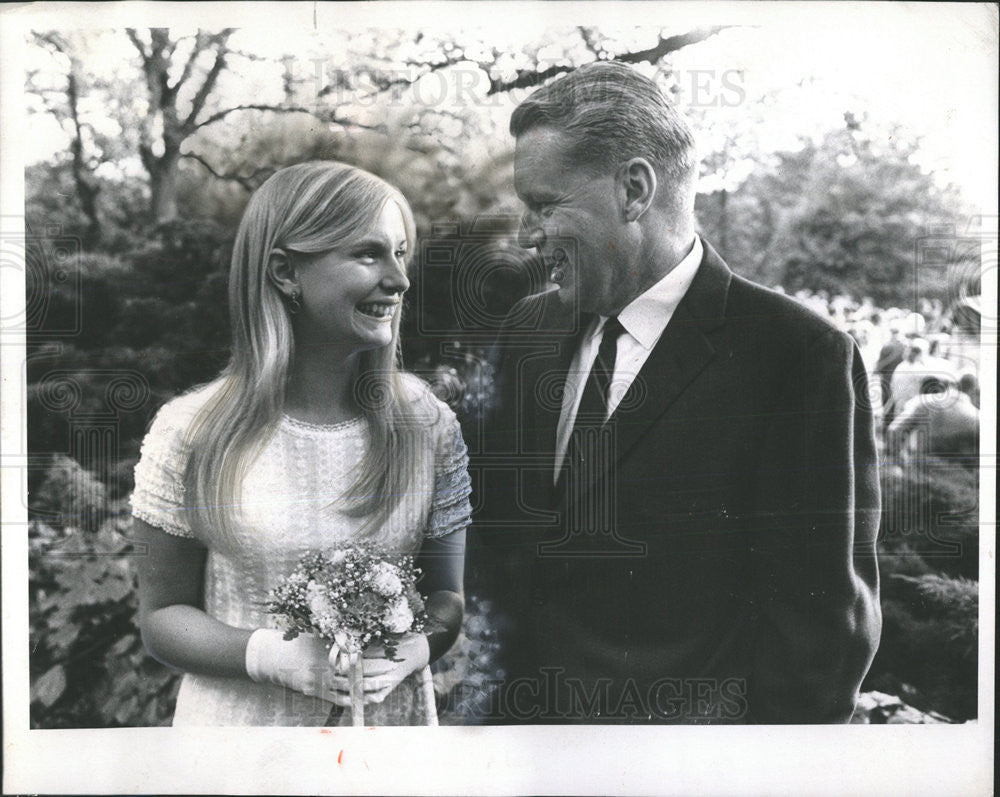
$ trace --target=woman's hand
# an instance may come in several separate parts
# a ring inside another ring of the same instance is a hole
[[[382,645],[373,645],[365,651],[363,658],[363,690],[365,703],[380,703],[408,676],[429,664],[430,652],[427,637],[419,633],[408,633],[400,639],[395,655],[396,661],[389,660]],[[332,684],[335,691],[332,701],[341,706],[350,706],[350,673],[347,655],[336,656]],[[331,661],[336,655],[336,650],[331,655]]]
[[[281,631],[273,629],[259,629],[251,635],[246,647],[246,670],[251,680],[284,686],[311,697],[318,697],[335,702],[335,679],[333,663],[338,650],[329,651],[323,641],[311,636],[301,635],[291,640],[285,640]]]

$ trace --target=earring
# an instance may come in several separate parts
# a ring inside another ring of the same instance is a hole
[[[293,315],[297,314],[301,309],[301,305],[299,301],[301,294],[298,288],[294,288],[288,298],[289,302],[289,312]]]

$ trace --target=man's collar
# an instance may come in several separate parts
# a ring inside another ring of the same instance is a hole
[[[695,236],[690,251],[668,274],[623,308],[618,317],[624,329],[646,349],[651,349],[659,338],[671,316],[690,286],[704,255],[704,248],[699,237]],[[605,317],[599,317],[598,324],[591,330],[591,337],[603,328]]]

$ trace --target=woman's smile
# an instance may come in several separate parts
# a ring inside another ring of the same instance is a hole
[[[396,310],[399,306],[399,302],[369,302],[358,305],[357,310],[363,315],[380,320],[389,321],[394,317]]]

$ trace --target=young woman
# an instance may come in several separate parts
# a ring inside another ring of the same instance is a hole
[[[235,240],[230,280],[233,350],[229,364],[216,380],[172,400],[159,411],[143,444],[132,502],[137,537],[147,553],[139,558],[140,623],[147,648],[160,661],[185,671],[174,716],[174,725],[324,725],[350,722],[348,679],[320,642],[304,635],[287,642],[262,607],[272,587],[292,570],[303,552],[364,540],[396,552],[417,554],[432,632],[406,635],[393,662],[376,649],[365,654],[366,724],[436,724],[429,663],[448,649],[460,630],[462,570],[470,491],[466,451],[455,416],[420,380],[397,370],[401,299],[408,286],[406,266],[415,235],[411,211],[399,191],[366,171],[334,162],[309,162],[278,171],[251,197]]]

